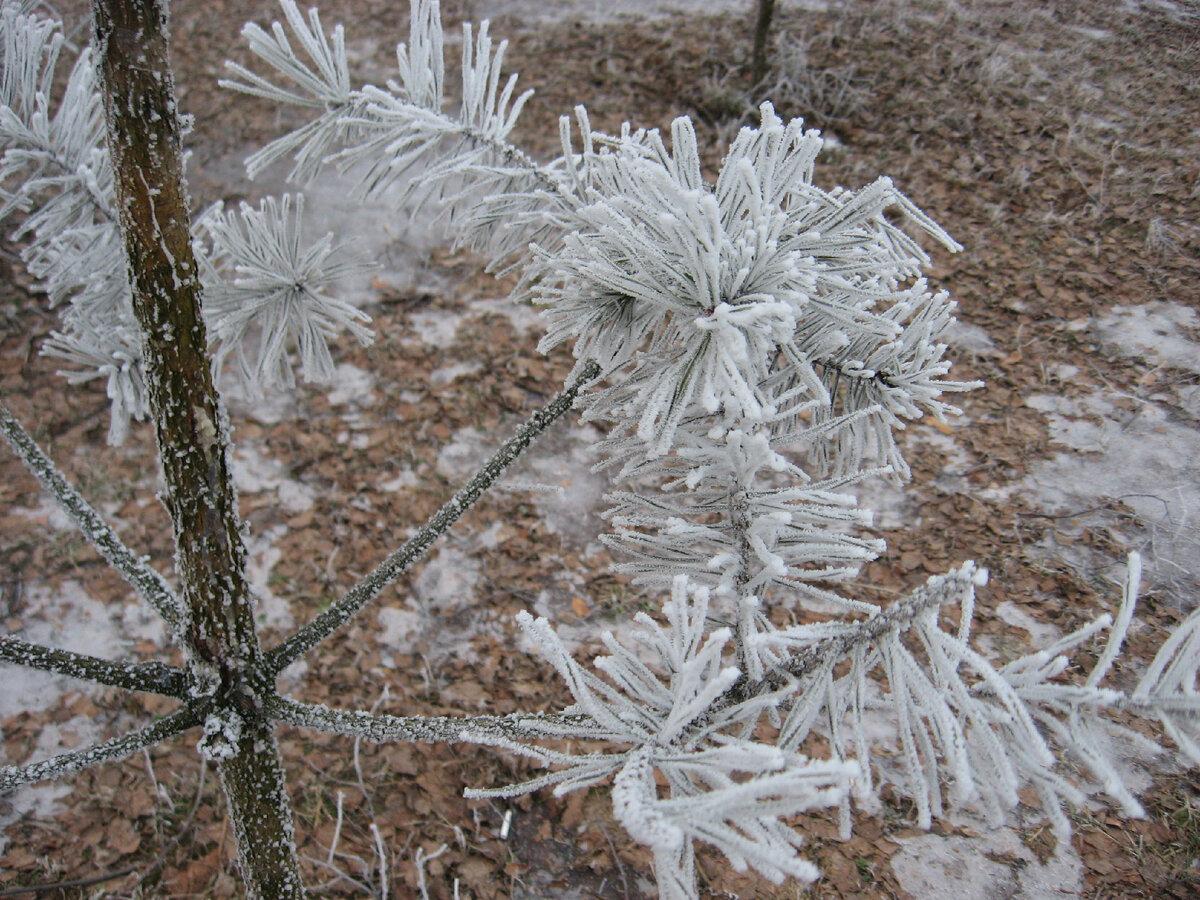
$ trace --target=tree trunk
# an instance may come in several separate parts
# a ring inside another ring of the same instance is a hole
[[[195,689],[216,700],[200,747],[218,762],[237,838],[240,867],[250,898],[299,898],[303,893],[295,857],[290,807],[272,727],[264,712],[275,683],[267,676],[253,618],[253,600],[245,575],[245,552],[228,463],[227,425],[213,382],[201,309],[201,288],[191,244],[187,190],[183,177],[180,131],[167,45],[165,0],[92,0],[95,46],[121,225],[124,235],[135,315],[141,329],[148,393],[166,485],[163,499],[172,520],[185,609],[183,635]]]
[[[758,87],[766,77],[767,71],[767,43],[775,7],[775,0],[758,0],[753,43],[751,78],[753,87]]]

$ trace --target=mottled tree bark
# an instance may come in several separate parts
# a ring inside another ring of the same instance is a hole
[[[168,54],[165,0],[93,0],[95,47],[135,313],[142,332],[147,384],[166,486],[162,497],[172,520],[184,603],[182,630],[194,692],[212,696],[213,708],[206,724],[207,751],[217,758],[238,843],[239,864],[251,898],[286,898],[303,896],[295,857],[290,810],[281,763],[266,710],[275,685],[267,672],[254,624],[253,601],[245,574],[245,554],[228,461],[227,428],[213,381],[201,308],[201,288],[191,244],[187,190],[183,175],[180,131]]]

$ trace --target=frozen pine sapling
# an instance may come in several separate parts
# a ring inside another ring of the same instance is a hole
[[[330,375],[329,339],[343,331],[369,342],[368,317],[334,293],[349,265],[331,239],[303,244],[299,195],[190,217],[179,149],[182,130],[165,49],[165,10],[157,0],[93,0],[95,40],[77,59],[60,96],[50,90],[63,42],[61,29],[20,0],[1,0],[0,216],[11,222],[28,268],[62,312],[63,329],[43,349],[68,361],[68,379],[107,378],[115,442],[136,419],[150,419],[156,432],[177,548],[178,591],[124,544],[3,406],[0,427],[14,450],[108,561],[165,620],[186,664],[127,664],[0,637],[0,660],[177,699],[176,712],[103,744],[0,770],[0,790],[80,770],[192,730],[221,775],[249,896],[301,897],[288,796],[274,733],[279,722],[378,741],[464,741],[495,746],[543,763],[547,772],[521,785],[466,785],[467,797],[503,797],[551,787],[557,794],[603,786],[627,834],[650,849],[662,898],[695,898],[697,841],[774,880],[816,878],[802,848],[806,810],[835,807],[848,834],[855,805],[870,813],[885,782],[913,801],[918,825],[965,806],[1002,820],[1029,786],[1060,833],[1069,829],[1066,811],[1101,790],[1129,816],[1141,814],[1107,734],[1152,743],[1120,723],[1135,715],[1153,721],[1182,754],[1198,763],[1200,612],[1177,628],[1132,690],[1104,686],[1133,616],[1141,564],[1135,554],[1116,621],[1106,614],[1047,649],[998,665],[971,646],[974,591],[987,575],[968,562],[885,607],[854,597],[853,575],[884,546],[855,532],[870,519],[846,489],[865,478],[910,476],[893,434],[912,419],[956,413],[942,396],[976,386],[949,380],[943,339],[955,305],[921,278],[929,259],[911,230],[955,250],[957,244],[884,177],[858,190],[823,191],[812,182],[822,137],[762,105],[758,124],[737,134],[714,182],[704,177],[692,122],[682,117],[669,130],[594,131],[583,106],[560,122],[561,156],[539,163],[508,139],[526,98],[500,70],[506,45],[493,45],[487,26],[463,26],[461,103],[454,110],[444,95],[444,39],[436,2],[414,0],[409,41],[397,47],[398,76],[384,86],[352,87],[342,33],[283,0],[284,23],[243,30],[262,71],[231,64],[228,87],[307,111],[307,122],[249,158],[250,174],[289,156],[297,183],[337,166],[365,197],[439,206],[451,232],[498,268],[520,272],[517,294],[544,308],[543,350],[569,342],[578,361],[562,392],[529,419],[435,515],[348,592],[274,648],[260,647],[228,460],[228,427],[215,380],[233,376],[254,393]],[[638,614],[630,642],[600,634],[606,652],[586,666],[572,656],[548,620],[521,614],[518,623],[570,690],[575,703],[559,712],[452,718],[384,715],[305,704],[277,692],[275,675],[335,632],[424,555],[540,433],[574,407],[604,429],[599,458],[623,487],[609,495],[607,543],[622,557],[618,567],[662,603],[659,615]],[[772,611],[800,605],[824,620],[786,627]],[[1087,677],[1068,672],[1071,650],[1099,646]]]

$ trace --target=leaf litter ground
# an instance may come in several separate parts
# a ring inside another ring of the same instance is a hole
[[[971,557],[993,571],[977,612],[984,649],[1000,655],[1047,644],[1099,608],[1112,610],[1128,549],[1146,554],[1151,578],[1123,672],[1128,677],[1198,597],[1200,481],[1200,169],[1194,153],[1200,116],[1200,43],[1183,4],[1132,2],[1100,12],[1087,2],[991,4],[887,0],[872,4],[781,4],[775,102],[833,137],[820,171],[827,184],[860,185],[884,171],[968,248],[930,273],[960,301],[955,377],[985,379],[952,424],[919,423],[905,435],[914,484],[863,488],[890,549],[861,579],[881,600]],[[251,405],[232,395],[238,480],[267,641],[344,591],[431,513],[519,418],[555,391],[571,360],[536,357],[537,321],[467,256],[448,253],[402,215],[355,211],[331,181],[309,201],[316,229],[362,235],[382,267],[355,288],[376,323],[374,347],[341,346],[337,383]],[[300,699],[431,715],[555,707],[566,697],[513,633],[512,615],[528,607],[570,628],[585,653],[587,635],[621,624],[649,601],[607,572],[608,554],[596,541],[604,482],[589,470],[587,429],[563,424],[374,610],[283,676]],[[460,789],[524,778],[524,763],[484,749],[415,745],[384,748],[287,730],[282,734],[308,879],[318,895],[357,896],[382,883],[369,825],[382,831],[392,897],[453,897],[520,898],[649,897],[648,858],[611,820],[602,793],[467,803]],[[801,823],[823,875],[812,897],[1192,897],[1200,886],[1200,780],[1168,757],[1142,767],[1150,817],[1128,823],[1098,808],[1078,811],[1072,847],[1059,847],[1031,809],[1017,827],[990,835],[972,821],[940,821],[928,837],[907,826],[905,804],[893,799],[843,844],[825,817]],[[239,893],[216,783],[186,739],[54,785],[22,790],[0,802],[0,889],[123,875],[62,890],[63,896],[222,897]],[[698,120],[710,168],[755,104],[743,77],[751,17],[743,10],[644,21],[579,4],[446,3],[449,20],[496,14],[495,33],[513,38],[510,59],[536,93],[517,139],[548,155],[556,116],[585,101],[597,126],[663,125],[684,112]],[[170,529],[156,498],[151,435],[141,427],[123,448],[104,447],[108,405],[100,388],[68,389],[37,350],[57,322],[7,251],[0,258],[0,392],[131,544],[167,569]],[[127,657],[156,658],[162,633],[12,459],[0,458],[0,612],[7,630],[64,646]],[[215,79],[242,22],[276,17],[272,4],[218,1],[173,10],[180,105],[196,115],[192,184],[198,203],[257,197],[236,168],[247,148],[288,124],[276,110],[216,90]],[[171,705],[7,668],[0,706],[4,758],[20,762],[126,729]],[[363,79],[387,77],[391,40],[407,32],[401,3],[343,0],[324,17],[343,22]],[[795,897],[797,892],[735,874],[711,855],[700,860],[709,897]],[[80,3],[59,10],[82,22]]]

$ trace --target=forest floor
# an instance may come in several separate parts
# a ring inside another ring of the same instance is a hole
[[[447,1],[447,20],[496,14],[492,33],[512,39],[507,63],[535,93],[514,138],[540,157],[554,154],[557,116],[584,102],[596,128],[665,127],[679,114],[695,118],[710,173],[762,98],[827,134],[817,182],[857,187],[884,173],[967,248],[936,255],[931,279],[958,299],[953,377],[985,380],[952,423],[918,422],[903,435],[914,483],[863,488],[888,549],[852,590],[884,600],[970,558],[992,571],[975,613],[984,651],[999,657],[1046,645],[1117,602],[1129,550],[1147,557],[1147,582],[1117,681],[1128,683],[1200,594],[1200,12],[1184,2],[918,0],[780,5],[773,89],[760,98],[747,85],[751,4],[689,4],[716,14],[660,12],[653,22],[625,14],[638,2],[553,4]],[[538,319],[464,253],[448,252],[424,218],[350,204],[346,186],[328,178],[313,187],[307,210],[316,233],[331,229],[381,266],[350,291],[374,319],[374,345],[338,344],[338,380],[253,405],[231,395],[239,488],[267,642],[346,590],[431,513],[505,434],[561,385],[570,357],[537,355]],[[551,617],[591,653],[590,638],[654,604],[609,572],[600,516],[605,479],[590,470],[591,428],[563,423],[378,606],[283,676],[297,698],[397,713],[455,714],[560,708],[568,694],[514,633],[512,617],[523,608]],[[380,747],[285,729],[282,735],[306,874],[317,896],[361,896],[389,879],[390,896],[474,899],[651,897],[650,858],[615,825],[602,791],[485,802],[462,800],[462,787],[507,784],[530,775],[525,763],[483,747],[407,745]],[[1137,764],[1148,816],[1130,822],[1098,806],[1074,811],[1071,845],[1058,846],[1041,817],[1023,805],[1017,825],[994,833],[969,820],[939,821],[926,836],[897,797],[841,843],[829,818],[804,820],[805,852],[825,873],[806,895],[818,898],[1188,898],[1200,893],[1200,776],[1168,754]],[[135,758],[0,798],[0,889],[111,877],[60,891],[62,897],[232,897],[239,891],[217,780],[185,738]],[[123,447],[106,447],[107,405],[102,384],[69,389],[39,348],[58,323],[8,248],[0,256],[0,394],[133,547],[167,572],[172,554],[148,426],[135,427]],[[163,633],[10,456],[0,453],[0,623],[26,638],[125,658],[159,658]],[[197,207],[283,190],[282,171],[255,185],[240,175],[240,159],[288,125],[286,114],[215,87],[226,56],[249,62],[235,36],[242,23],[279,17],[269,0],[176,4],[172,31],[181,107],[196,118],[190,176]],[[172,706],[7,667],[0,696],[0,759],[23,762],[124,730]],[[367,82],[390,77],[394,42],[407,36],[405,3],[342,0],[324,9],[326,24],[343,21],[355,71]],[[731,872],[716,853],[700,857],[704,897],[793,898],[799,890]],[[86,5],[73,0],[56,8],[77,24]]]

